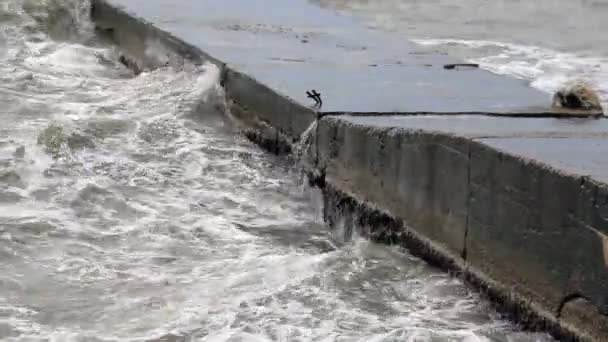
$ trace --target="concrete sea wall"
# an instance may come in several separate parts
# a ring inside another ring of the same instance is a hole
[[[330,225],[358,226],[361,233],[379,241],[402,244],[436,264],[464,275],[522,323],[547,330],[567,340],[608,341],[608,167],[603,162],[608,151],[608,123],[602,119],[556,119],[547,114],[547,110],[533,106],[507,113],[492,112],[486,104],[471,113],[442,113],[423,110],[377,113],[335,110],[319,112],[261,82],[229,63],[222,62],[201,49],[105,0],[94,0],[92,14],[99,32],[121,48],[129,65],[138,70],[189,61],[198,64],[210,61],[222,69],[222,82],[232,113],[242,121],[245,135],[274,153],[289,153],[314,122],[306,166],[314,184],[323,187],[325,195],[325,217]],[[151,44],[162,50],[164,54],[146,52]],[[444,101],[440,95],[434,101]]]
[[[593,336],[597,341],[605,340],[608,332],[607,306],[608,302],[608,232],[604,215],[607,186],[588,177],[569,175],[537,161],[502,151],[470,136],[464,137],[435,130],[433,119],[426,121],[428,129],[422,130],[404,120],[398,127],[375,127],[359,121],[356,117],[325,117],[319,123],[317,134],[317,167],[325,176],[325,183],[395,220],[398,228],[428,245],[423,252],[429,254],[439,253],[444,259],[438,260],[442,265],[463,272],[474,282],[490,291],[495,300],[513,308],[518,320],[552,331],[566,328],[576,336]],[[380,226],[379,236],[395,241],[399,232],[385,232]],[[426,119],[411,117],[412,122]]]

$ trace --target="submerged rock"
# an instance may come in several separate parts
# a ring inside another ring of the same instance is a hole
[[[88,135],[100,139],[104,139],[113,136],[121,134],[128,131],[137,125],[131,121],[116,119],[100,119],[93,121],[89,122],[83,132]],[[108,110],[112,110],[111,108]]]
[[[14,170],[2,170],[4,171],[0,171],[0,184],[6,184],[6,185],[15,187],[24,188],[25,184],[22,179],[20,175]]]
[[[599,111],[603,111],[599,97],[597,94],[587,82],[582,81],[578,81],[570,82],[561,88],[554,94],[552,106],[555,108],[562,108],[578,110]]]
[[[13,154],[15,158],[19,159],[23,159],[25,156],[26,151],[25,146],[19,146],[15,151]]]
[[[63,128],[52,124],[42,131],[39,135],[37,141],[39,145],[43,146],[46,152],[56,157],[60,155],[62,148],[66,145],[67,141]]]
[[[88,136],[77,133],[71,133],[67,134],[62,127],[52,124],[39,134],[37,141],[39,145],[43,146],[44,150],[55,158],[58,158],[68,150],[77,150],[85,148],[94,148],[95,145],[92,139]]]
[[[94,142],[93,141],[90,137],[76,133],[73,133],[69,135],[67,139],[67,143],[68,147],[72,150],[76,150],[86,148],[94,148],[95,146]]]
[[[138,62],[131,58],[126,56],[127,55],[121,55],[118,60],[121,64],[123,64],[126,68],[130,70],[136,75],[137,75],[141,74],[142,70],[142,68],[140,67]]]

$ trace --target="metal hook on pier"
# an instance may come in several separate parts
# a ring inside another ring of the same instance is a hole
[[[314,89],[311,90],[313,91],[306,91],[307,97],[312,98],[315,102],[315,107],[318,109],[320,109],[323,103],[322,99],[321,98],[321,94],[319,93]]]

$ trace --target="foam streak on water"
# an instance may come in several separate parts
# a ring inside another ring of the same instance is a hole
[[[0,339],[12,341],[398,341],[548,341],[544,335],[522,333],[511,324],[497,317],[484,301],[458,281],[430,267],[402,251],[357,239],[347,245],[332,237],[320,219],[319,194],[306,188],[278,161],[242,138],[221,111],[218,69],[212,65],[160,69],[134,76],[117,61],[117,52],[95,41],[86,17],[87,2],[72,0],[5,0],[0,3],[0,118]]]
[[[583,79],[589,82],[602,98],[604,107],[608,106],[608,58],[583,56],[572,53],[561,52],[541,47],[490,41],[448,39],[416,39],[415,42],[424,46],[439,47],[449,51],[459,50],[471,62],[480,64],[481,67],[497,74],[506,75],[530,81],[532,87],[551,93],[556,91],[570,80],[577,79]]]

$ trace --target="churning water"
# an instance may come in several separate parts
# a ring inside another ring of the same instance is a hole
[[[223,105],[217,67],[211,66],[160,69],[135,76],[118,62],[118,53],[93,37],[86,0],[0,0],[0,308],[0,337],[4,340],[39,341],[435,341],[549,341],[546,335],[525,333],[503,319],[458,280],[436,270],[400,250],[356,239],[348,245],[333,237],[320,219],[319,196],[277,159],[262,152],[237,133]]]

